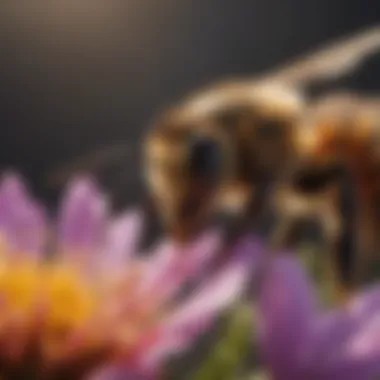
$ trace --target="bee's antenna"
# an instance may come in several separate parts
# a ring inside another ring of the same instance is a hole
[[[358,33],[341,39],[333,43],[323,47],[315,52],[290,62],[289,63],[258,78],[260,82],[283,82],[298,86],[308,85],[314,82],[319,82],[337,79],[351,73],[361,65],[366,58],[380,50],[380,25],[376,25]]]

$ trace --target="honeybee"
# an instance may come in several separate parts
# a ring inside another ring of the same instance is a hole
[[[340,42],[274,72],[255,79],[238,79],[220,83],[199,91],[160,115],[147,135],[144,146],[145,170],[148,187],[165,225],[177,240],[186,241],[199,231],[213,213],[223,210],[236,215],[235,229],[239,232],[248,221],[251,226],[261,213],[268,187],[290,170],[293,166],[295,148],[293,137],[301,119],[310,102],[304,91],[305,87],[313,82],[334,78],[347,73],[366,56],[380,48],[380,28],[376,27],[347,40]]]

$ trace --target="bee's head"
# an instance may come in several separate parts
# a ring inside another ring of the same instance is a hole
[[[171,122],[158,125],[149,135],[145,147],[146,178],[148,183],[148,190],[156,205],[158,213],[169,233],[174,238],[182,242],[186,242],[197,234],[211,218],[215,204],[215,198],[224,179],[228,173],[229,159],[228,146],[223,139],[210,128],[203,128],[198,124],[185,124],[181,121],[171,120]]]

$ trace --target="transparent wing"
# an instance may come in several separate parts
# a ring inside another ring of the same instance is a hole
[[[380,26],[377,25],[349,36],[338,40],[300,58],[289,62],[276,69],[271,71],[256,79],[255,82],[258,80],[264,82],[268,81],[285,82],[301,86],[313,82],[332,80],[351,73],[371,55],[375,54],[380,48]]]

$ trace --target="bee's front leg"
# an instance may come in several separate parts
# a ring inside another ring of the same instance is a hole
[[[233,245],[243,236],[247,234],[254,233],[256,234],[271,211],[270,207],[271,185],[274,185],[269,181],[264,180],[255,185],[249,184],[248,183],[241,193],[241,201],[238,208],[235,208],[232,213],[231,223],[228,227],[225,236],[225,246],[229,247]]]
[[[303,222],[311,217],[310,199],[297,191],[290,184],[282,184],[273,191],[271,203],[272,202],[274,206],[274,210],[276,214],[276,222],[269,235],[269,245],[272,253],[293,249],[295,248],[300,237],[299,230]]]

